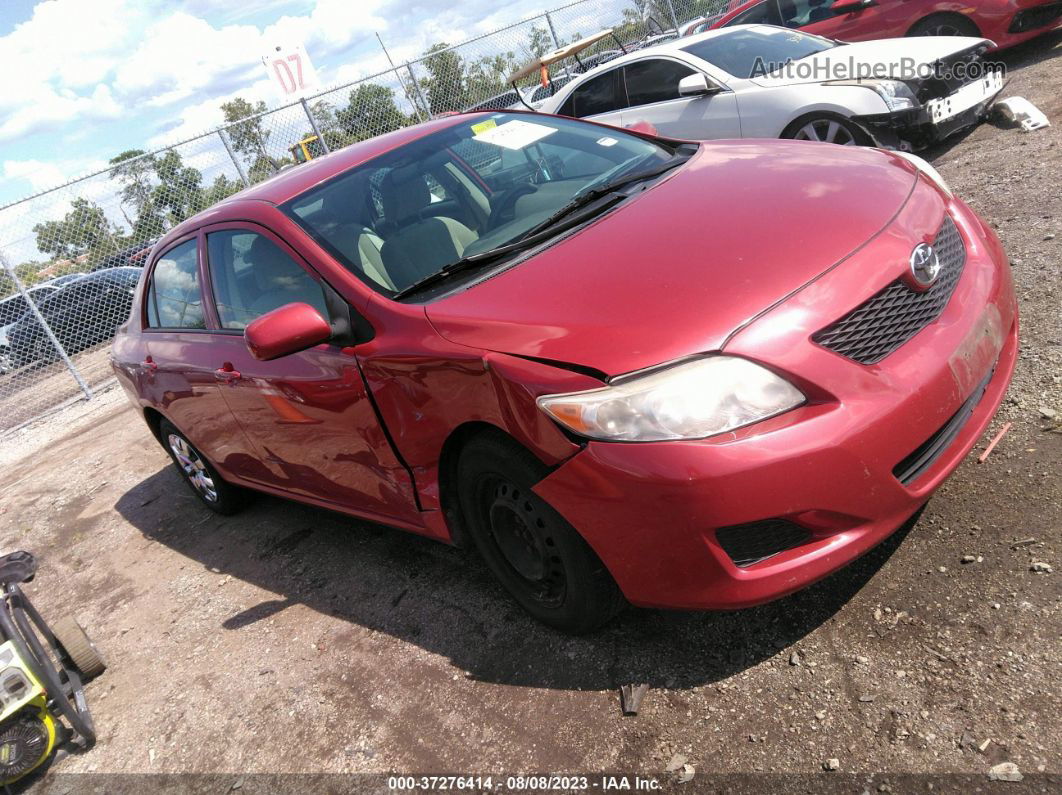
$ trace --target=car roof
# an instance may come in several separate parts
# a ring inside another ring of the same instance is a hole
[[[643,59],[647,56],[677,55],[681,53],[681,57],[690,57],[691,53],[683,52],[688,46],[703,41],[732,34],[737,31],[753,28],[774,27],[760,24],[738,25],[720,29],[713,29],[697,35],[676,38],[669,41],[633,50],[592,68],[584,73],[577,75],[575,79],[566,84],[556,96],[566,96],[579,84],[588,78],[605,72],[627,63]]]

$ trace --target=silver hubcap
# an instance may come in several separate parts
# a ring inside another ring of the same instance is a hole
[[[794,137],[798,140],[804,140],[825,142],[848,146],[855,146],[856,142],[853,136],[845,126],[836,121],[828,119],[821,119],[812,121],[801,127]]]
[[[216,502],[218,498],[216,487],[206,468],[205,463],[196,451],[189,445],[185,439],[176,434],[169,434],[168,439],[168,444],[185,476],[200,495],[209,502]]]

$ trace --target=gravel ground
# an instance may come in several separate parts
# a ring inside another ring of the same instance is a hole
[[[36,783],[42,790],[69,792],[73,773],[221,773],[203,791],[255,790],[253,773],[626,771],[674,782],[684,770],[695,779],[683,789],[873,791],[985,791],[991,766],[1011,761],[1026,777],[1006,792],[1062,790],[1062,656],[1060,606],[1062,567],[1062,312],[1059,232],[1062,225],[1062,34],[1010,53],[1013,80],[1007,94],[1025,94],[1061,126],[1028,134],[987,125],[930,155],[955,190],[996,226],[1013,260],[1023,319],[1023,343],[1015,383],[989,434],[1010,421],[1014,425],[984,465],[971,456],[915,522],[858,563],[807,590],[768,606],[724,615],[632,610],[594,637],[562,637],[528,620],[499,590],[473,556],[407,534],[264,496],[240,516],[222,519],[199,508],[117,389],[2,438],[0,457],[8,472],[0,508],[3,551],[25,547],[41,557],[41,572],[28,589],[48,617],[74,610],[107,654],[112,668],[88,688],[101,738],[93,752],[64,760]],[[621,717],[617,688],[633,681],[651,685],[639,716]],[[708,779],[720,773],[776,773],[788,777]],[[929,783],[923,774],[968,774]]]

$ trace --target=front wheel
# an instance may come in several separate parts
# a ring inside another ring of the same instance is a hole
[[[954,13],[946,13],[929,16],[916,23],[908,32],[907,36],[958,36],[977,37],[981,35],[978,26],[970,19],[960,14]]]
[[[608,571],[580,535],[550,505],[533,493],[532,488],[548,471],[530,452],[502,436],[485,435],[471,441],[461,454],[459,465],[459,495],[462,516],[478,550],[494,575],[524,609],[540,621],[565,632],[580,634],[597,629],[618,613],[625,603]]]
[[[159,427],[160,440],[180,472],[185,482],[204,505],[220,514],[227,515],[237,512],[244,504],[244,494],[242,490],[225,482],[210,463],[173,424],[164,419]]]
[[[783,133],[781,137],[797,140],[815,141],[847,146],[867,145],[871,143],[865,133],[853,123],[838,117],[827,116],[802,118],[791,125]]]

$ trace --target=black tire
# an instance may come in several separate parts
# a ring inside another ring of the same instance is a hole
[[[943,13],[931,15],[921,20],[911,27],[907,34],[909,36],[959,36],[980,37],[981,33],[976,23],[967,17],[957,13]]]
[[[837,115],[819,113],[804,116],[795,120],[781,133],[781,138],[797,140],[815,140],[840,145],[863,146],[873,145],[873,142],[864,130],[853,122]]]
[[[210,462],[169,420],[162,419],[159,428],[159,440],[173,461],[183,480],[189,488],[205,506],[222,515],[230,515],[241,509],[246,501],[246,492],[224,481]]]
[[[78,622],[71,616],[64,616],[53,624],[51,628],[61,649],[73,664],[85,682],[89,681],[103,673],[106,669],[106,664],[101,655]]]
[[[549,472],[530,452],[498,433],[477,436],[462,450],[458,466],[459,501],[464,524],[492,573],[523,608],[538,620],[566,633],[579,634],[593,631],[612,619],[626,603],[610,574],[583,538],[547,503],[532,492],[530,488]]]

